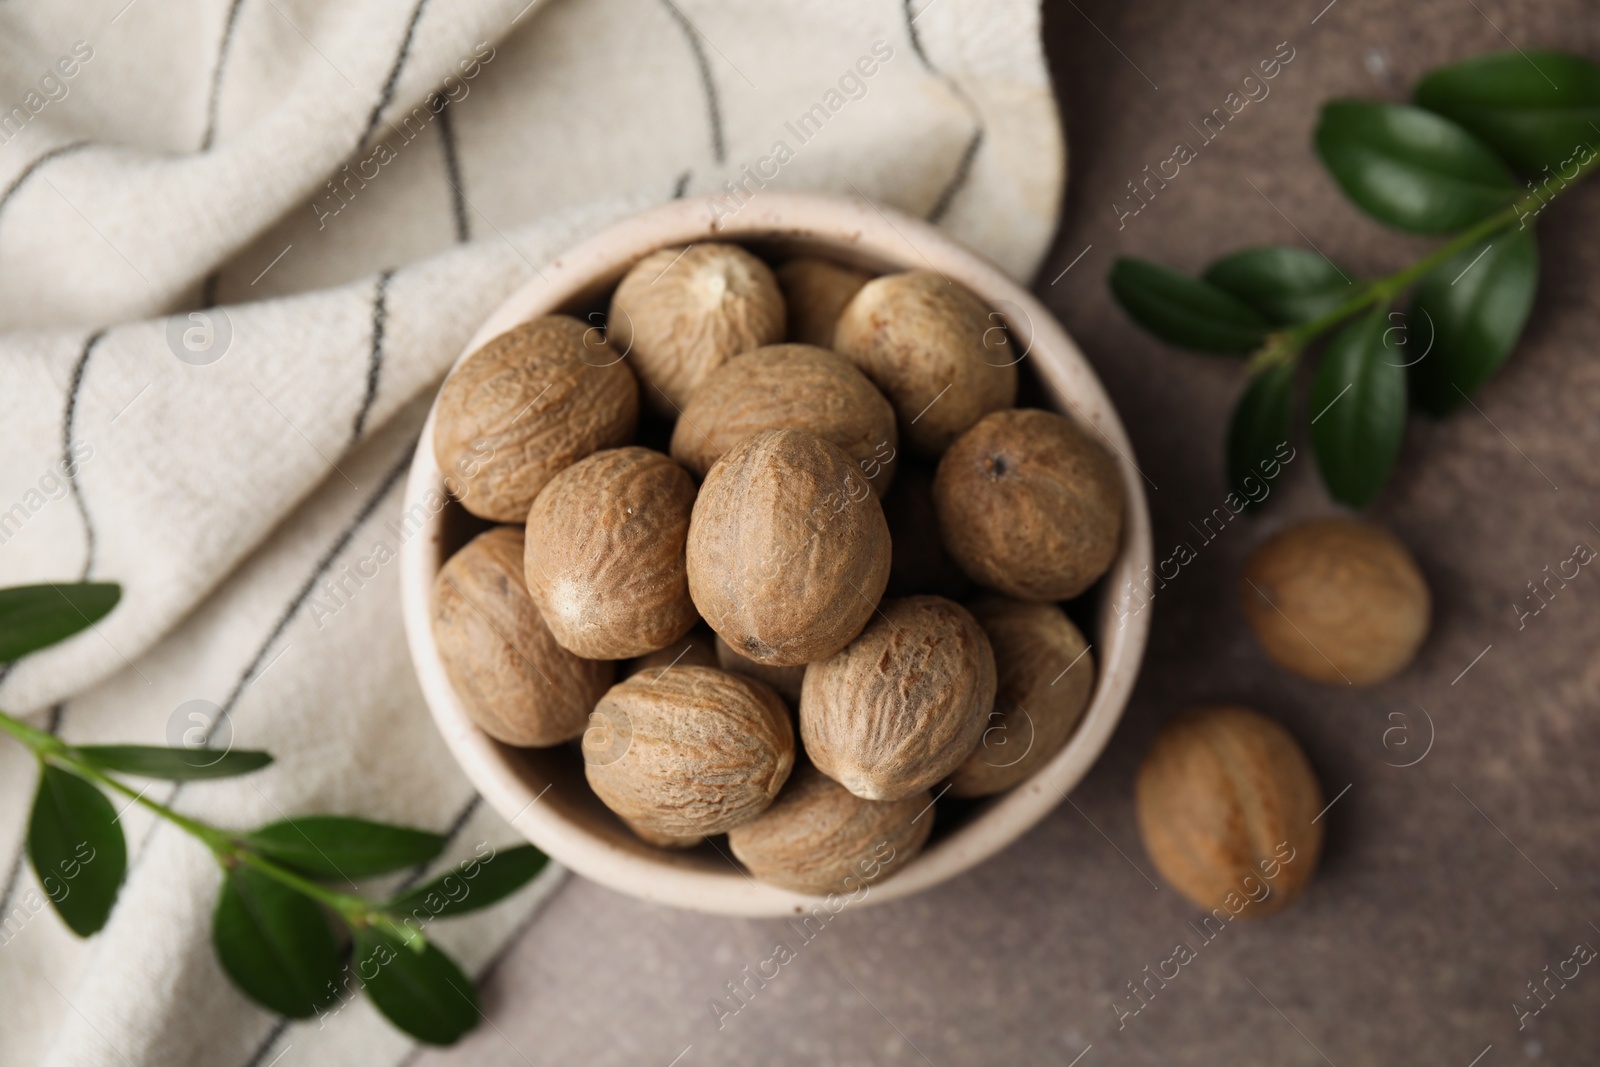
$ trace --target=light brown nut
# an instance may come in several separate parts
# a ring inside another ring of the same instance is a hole
[[[798,706],[805,670],[805,665],[775,666],[760,663],[741,655],[730,646],[719,635],[715,639],[715,651],[716,665],[726,671],[742,674],[755,678],[771,686],[792,706]]]
[[[675,836],[660,834],[629,822],[623,819],[624,823],[633,834],[643,841],[657,848],[676,850],[685,850],[695,847],[704,841],[703,835]]]
[[[1016,400],[1018,355],[1010,344],[1003,322],[969,291],[933,272],[915,271],[879,277],[863,286],[840,316],[832,347],[850,359],[883,391],[895,408],[907,446],[921,454],[935,457],[986,413],[1010,407]]]
[[[754,818],[770,804],[791,772],[795,757],[795,743],[788,711],[776,693],[760,682],[711,668],[693,667],[672,670],[654,680],[639,674],[612,687],[596,705],[582,739],[587,781],[606,806],[627,822],[652,833],[678,838],[719,834]]]
[[[768,665],[792,666],[830,655],[848,643],[869,620],[887,582],[890,560],[889,534],[880,506],[859,469],[835,446],[805,431],[776,428],[745,438],[710,469],[696,500],[688,538],[689,587],[695,605],[710,627],[742,655]]]
[[[833,352],[809,345],[785,344],[766,346],[738,356],[711,373],[696,391],[674,428],[671,447],[673,457],[701,478],[718,459],[743,439],[765,429],[789,428],[809,431],[839,447],[857,463],[875,493],[881,498],[894,478],[898,441],[894,411],[878,390],[848,361]]]
[[[778,267],[775,273],[786,303],[789,341],[831,348],[835,328],[841,312],[858,291],[872,278],[871,274],[820,258],[800,257],[788,261]]]
[[[1322,683],[1366,685],[1390,678],[1412,662],[1428,633],[1432,600],[1422,573],[1406,547],[1390,533],[1372,524],[1342,517],[1307,521],[1280,532],[1257,549],[1245,567],[1239,590],[1244,613],[1260,644],[1278,664],[1296,673]]]
[[[621,281],[613,295],[607,322],[609,340],[632,363],[642,382],[645,405],[662,415],[677,415],[706,375],[736,355],[783,339],[785,323],[784,301],[771,270],[760,260],[735,244],[707,243],[661,249],[640,260]]]
[[[1313,821],[1323,808],[1322,794],[1312,768],[1296,741],[1279,723],[1242,707],[1212,707],[1182,713],[1162,728],[1139,770],[1136,787],[1137,816],[1145,848],[1164,879],[1191,901],[1204,908],[1254,915],[1277,911],[1301,893],[1314,875],[1322,842],[1322,827]]]
[[[524,534],[519,527],[497,527],[480,534],[446,561],[437,576],[432,627],[439,654],[452,685],[472,721],[487,734],[507,744],[528,747],[551,746],[581,736],[595,703],[612,683],[614,664],[581,658],[557,644],[525,589],[523,577]]]
[[[890,576],[886,593],[891,596],[934,594],[961,601],[971,589],[971,582],[945,549],[940,536],[932,492],[934,479],[932,469],[919,462],[906,462],[899,467],[893,491],[882,501],[893,547]]]
[[[1093,694],[1096,665],[1082,634],[1057,605],[988,598],[970,607],[988,637],[995,656],[998,683],[995,704],[980,743],[950,777],[950,796],[975,797],[1000,793],[1024,781],[1056,755],[1072,735]]]
[[[900,869],[922,849],[934,822],[931,796],[925,789],[893,802],[860,799],[810,765],[801,765],[773,805],[755,819],[729,832],[729,844],[734,854],[756,878],[792,891],[817,895],[862,893]]]
[[[806,753],[818,768],[860,798],[895,801],[932,785],[956,769],[975,748],[984,732],[997,690],[995,658],[986,635],[969,611],[941,597],[918,596],[886,601],[861,635],[837,654],[807,666],[800,707],[800,731]]]
[[[689,595],[685,564],[685,541],[696,492],[690,475],[665,455],[645,448],[629,447],[598,452],[557,475],[539,495],[528,515],[525,575],[530,593],[560,645],[591,659],[617,659],[653,652],[685,635],[698,619]]]
[[[1065,600],[1080,595],[1111,566],[1119,548],[1125,499],[1118,467],[1110,455],[1070,420],[1043,410],[1017,409],[987,415],[955,442],[940,461],[933,492],[942,538],[951,555],[973,580],[1018,599],[1038,601]]]
[[[554,315],[533,319],[493,339],[473,353],[447,377],[438,398],[434,425],[435,458],[448,487],[471,513],[495,521],[522,522],[539,491],[560,471],[596,450],[625,444],[632,440],[638,417],[638,387],[632,372],[596,331],[570,316]]]
[[[626,677],[649,671],[648,677],[653,678],[672,668],[680,666],[719,667],[719,656],[714,640],[714,635],[704,628],[695,628],[682,638],[674,641],[660,649],[632,660],[625,669]]]

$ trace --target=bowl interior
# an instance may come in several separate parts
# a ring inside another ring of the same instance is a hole
[[[657,248],[708,239],[736,241],[772,263],[799,254],[814,254],[875,273],[930,268],[969,288],[992,307],[1023,355],[1021,405],[1051,407],[1093,430],[1119,460],[1127,498],[1122,550],[1109,572],[1089,593],[1065,607],[1090,640],[1098,672],[1094,696],[1069,743],[1033,777],[1007,793],[980,801],[939,800],[934,833],[926,849],[893,877],[870,887],[858,902],[891,900],[940,882],[1003,848],[1059,803],[1098,757],[1122,713],[1143,653],[1149,623],[1134,590],[1151,557],[1148,515],[1141,480],[1123,429],[1100,385],[1070,338],[1036,300],[993,267],[921,221],[889,213],[864,202],[766,192],[716,227],[698,204],[675,202],[620,223],[565,254],[493,313],[467,345],[462,358],[490,338],[533,316],[559,311],[600,323],[611,290],[634,263]],[[449,555],[487,525],[446,495],[433,454],[431,413],[416,452],[407,488],[406,515],[427,515],[401,552],[404,621],[418,677],[441,733],[465,772],[493,806],[533,843],[577,872],[625,892],[651,900],[712,912],[751,915],[797,914],[819,905],[818,899],[757,882],[737,865],[721,837],[686,851],[659,850],[637,839],[586,786],[578,742],[543,750],[514,748],[494,741],[473,726],[445,676],[430,628],[435,575]]]

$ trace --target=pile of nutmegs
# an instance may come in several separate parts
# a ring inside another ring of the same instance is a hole
[[[1078,424],[1049,411],[1015,408],[1020,358],[1000,321],[974,294],[934,272],[874,276],[819,259],[795,258],[774,269],[737,245],[704,243],[649,254],[616,286],[604,328],[560,314],[535,319],[487,342],[451,373],[438,400],[433,441],[447,485],[472,514],[502,524],[469,541],[439,572],[433,626],[441,656],[461,701],[484,732],[513,746],[555,746],[581,737],[588,784],[644,842],[677,849],[726,832],[732,851],[758,878],[805,893],[853,891],[902,867],[928,839],[936,786],[959,798],[992,795],[1020,783],[1064,747],[1093,693],[1095,668],[1084,637],[1056,603],[1083,595],[1119,552],[1125,492],[1117,464]],[[633,444],[643,421],[658,420],[665,452]]]

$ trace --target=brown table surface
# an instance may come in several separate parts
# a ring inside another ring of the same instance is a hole
[[[485,982],[485,1007],[495,1024],[422,1064],[681,1064],[1273,1065],[1600,1063],[1600,967],[1585,967],[1520,1031],[1514,1004],[1534,1004],[1526,984],[1555,971],[1581,941],[1600,947],[1594,839],[1599,828],[1600,578],[1587,569],[1519,631],[1513,604],[1582,540],[1600,547],[1600,364],[1593,352],[1600,323],[1600,189],[1592,183],[1549,209],[1541,220],[1541,289],[1515,358],[1462,415],[1410,427],[1397,475],[1372,512],[1414,550],[1435,594],[1435,626],[1415,665],[1390,682],[1364,690],[1322,686],[1288,676],[1268,662],[1247,633],[1234,588],[1252,546],[1291,519],[1332,511],[1304,442],[1266,516],[1233,523],[1157,597],[1147,665],[1119,733],[1072,799],[1013,847],[975,871],[909,901],[842,914],[720,1031],[707,1002],[792,932],[780,922],[731,920],[654,907],[574,878]],[[1237,361],[1178,352],[1140,333],[1111,301],[1104,280],[1114,256],[1132,253],[1195,271],[1216,255],[1252,243],[1310,244],[1362,275],[1394,271],[1431,243],[1382,231],[1341,199],[1309,143],[1319,103],[1337,94],[1402,99],[1423,71],[1454,58],[1518,43],[1600,54],[1600,12],[1584,1],[1339,0],[1312,25],[1325,0],[1267,3],[1047,2],[1045,41],[1068,123],[1072,173],[1061,232],[1036,287],[1086,351],[1119,407],[1150,482],[1158,559],[1225,496],[1220,436],[1242,381]],[[1330,799],[1325,855],[1312,889],[1283,914],[1229,926],[1121,1031],[1111,1004],[1191,932],[1199,912],[1158,880],[1137,836],[1131,799],[1134,769],[1159,725],[1185,705],[1240,701],[1279,717],[1302,741]],[[1295,59],[1139,216],[1116,220],[1127,182],[1155,164],[1284,40]]]

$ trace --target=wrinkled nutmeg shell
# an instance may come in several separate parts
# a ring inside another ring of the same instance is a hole
[[[866,284],[852,299],[839,318],[832,347],[858,366],[893,403],[907,445],[923,455],[936,456],[984,415],[1016,403],[1018,354],[1012,347],[1002,320],[966,289],[931,271],[913,271],[879,277]]]
[[[701,616],[736,652],[768,665],[792,666],[827,656],[845,646],[869,620],[886,584],[890,561],[889,535],[880,505],[856,465],[835,446],[803,430],[766,430],[739,443],[710,469],[696,499],[688,537],[688,587]]]
[[[775,803],[754,820],[729,832],[729,844],[735,856],[759,879],[792,891],[817,895],[858,893],[895,873],[922,849],[934,822],[931,794],[926,789],[895,801],[873,801],[857,797],[813,767],[806,765],[799,767]]]
[[[805,670],[805,665],[785,666],[774,666],[760,663],[741,655],[730,646],[718,635],[715,639],[715,665],[726,671],[752,677],[769,685],[775,690],[792,706],[798,706]]]
[[[618,659],[655,651],[685,635],[698,619],[688,592],[684,547],[696,492],[690,475],[667,456],[642,447],[629,447],[598,452],[559,474],[539,494],[528,514],[525,573],[528,589],[556,640],[564,647],[592,659]]]
[[[987,415],[952,444],[940,461],[933,492],[942,537],[949,553],[974,581],[1020,600],[1065,601],[1081,594],[1110,567],[1119,549],[1124,507],[1124,489],[1115,460],[1069,419],[1043,410],[1015,409]]]
[[[738,356],[711,373],[700,385],[675,426],[671,447],[672,456],[701,478],[718,459],[745,438],[767,429],[788,428],[808,431],[839,447],[857,463],[875,493],[882,498],[894,476],[898,441],[894,410],[868,379],[848,361],[831,351],[806,344],[769,345]]]
[[[1240,585],[1241,602],[1247,619],[1263,649],[1280,665],[1311,680],[1333,684],[1374,684],[1395,675],[1413,660],[1425,639],[1430,625],[1431,597],[1424,578],[1412,555],[1396,537],[1374,524],[1343,517],[1308,521],[1283,530],[1256,550],[1247,564]]]
[[[1310,882],[1320,855],[1323,828],[1313,821],[1323,807],[1322,793],[1305,754],[1286,729],[1261,714],[1239,707],[1213,707],[1180,713],[1159,732],[1138,773],[1136,788],[1137,817],[1146,849],[1163,878],[1203,909],[1224,908],[1231,914],[1261,915],[1278,910],[1295,898]]]
[[[485,343],[449,375],[440,391],[434,422],[434,456],[449,488],[472,514],[499,522],[523,522],[534,498],[556,473],[596,450],[628,443],[636,430],[639,389],[632,372],[596,331],[570,316],[554,315],[531,320]]]
[[[612,687],[595,706],[582,742],[588,783],[603,802],[626,822],[654,834],[680,839],[722,833],[755,817],[771,803],[790,774],[795,758],[794,736],[787,709],[776,693],[757,681],[708,667],[677,668],[655,678],[638,674]]]
[[[607,321],[608,337],[613,346],[627,356],[642,380],[645,404],[661,415],[676,416],[709,373],[738,354],[783,340],[785,317],[783,298],[771,270],[762,261],[738,246],[711,242],[661,249],[643,258],[627,273],[614,292]]]
[[[820,258],[800,257],[786,262],[776,269],[775,274],[785,300],[788,323],[788,336],[790,341],[828,348],[832,345],[835,328],[843,309],[861,288],[872,278],[871,274]]]
[[[1082,634],[1057,605],[988,598],[969,607],[988,637],[995,656],[998,683],[995,704],[980,743],[950,777],[950,796],[975,797],[1000,793],[1024,781],[1057,754],[1072,735],[1093,694],[1096,665]]]
[[[954,771],[978,745],[993,707],[997,685],[994,653],[981,627],[967,610],[941,597],[919,596],[883,602],[879,613],[856,640],[832,656],[807,666],[798,718],[805,751],[816,766],[855,795],[872,800],[896,800],[927,788]]]
[[[676,850],[685,850],[695,847],[704,841],[703,835],[675,836],[659,834],[645,828],[623,820],[630,831],[641,840],[657,848]]]
[[[523,583],[524,534],[519,527],[497,527],[479,535],[448,559],[437,576],[432,627],[440,657],[453,687],[474,723],[491,737],[508,744],[527,747],[551,746],[581,736],[594,704],[611,684],[614,670],[612,663],[580,658],[555,642]]]

